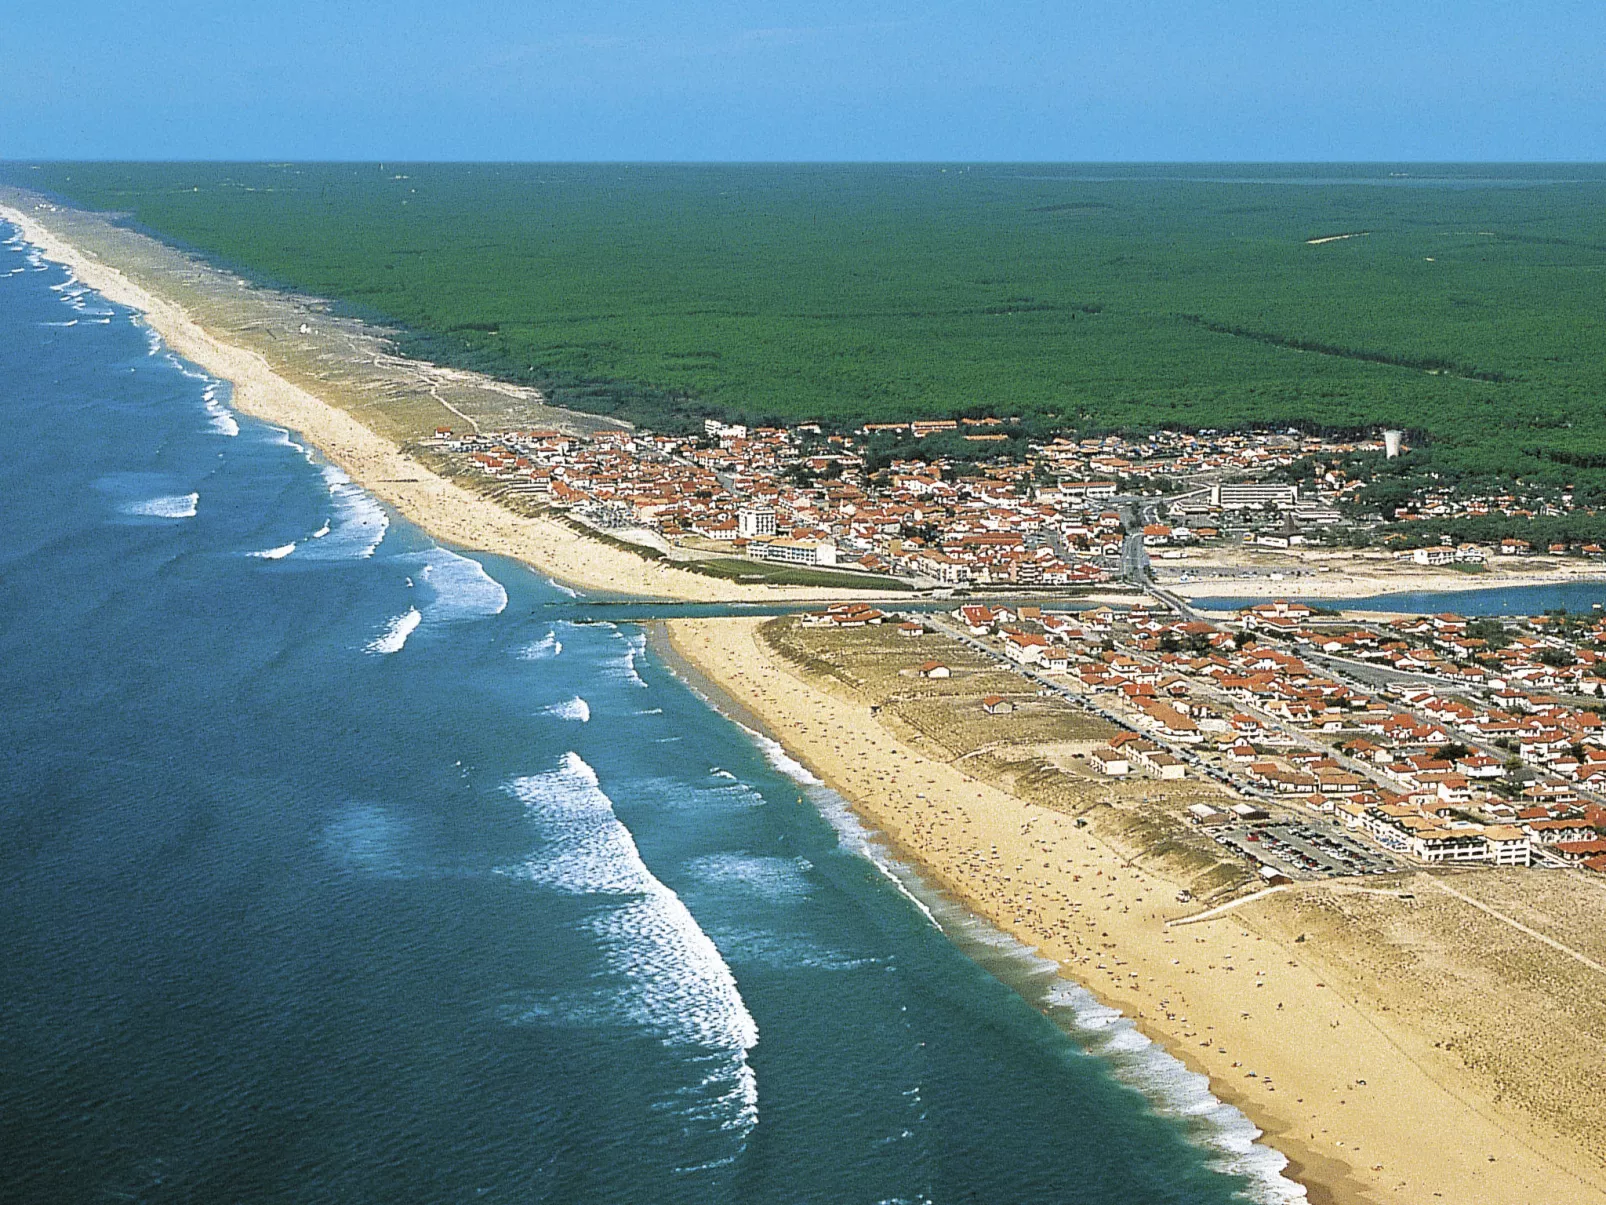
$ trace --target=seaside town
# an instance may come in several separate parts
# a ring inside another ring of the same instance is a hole
[[[1225,789],[1222,804],[1192,803],[1185,818],[1252,862],[1267,882],[1396,871],[1406,864],[1571,867],[1606,873],[1606,727],[1597,705],[1606,682],[1606,620],[1552,616],[1472,621],[1450,614],[1362,623],[1323,615],[1301,603],[1278,600],[1245,609],[1227,621],[1183,617],[1157,604],[1056,611],[1028,605],[965,604],[947,613],[885,613],[866,604],[841,604],[805,617],[804,624],[847,629],[894,623],[902,636],[949,636],[1026,677],[1030,695],[1058,695],[1114,724],[1120,733],[1085,755],[1087,769],[1107,778],[1205,779]],[[1018,705],[1009,695],[991,695],[977,704],[988,714],[1007,717]],[[941,659],[927,659],[909,671],[931,680],[953,673]]]
[[[1213,779],[1233,802],[1190,805],[1188,820],[1250,860],[1267,880],[1390,871],[1405,863],[1606,868],[1606,619],[1557,616],[1472,621],[1452,614],[1356,621],[1282,599],[1211,619],[1161,591],[1153,601],[1071,610],[976,602],[944,615],[910,611],[901,621],[911,635],[934,631],[965,641],[1119,726],[1121,733],[1085,757],[1100,776]],[[985,461],[988,446],[1008,439],[1006,419],[872,425],[852,435],[708,423],[701,439],[608,429],[585,437],[548,430],[464,436],[442,428],[428,444],[484,477],[495,492],[562,511],[599,530],[643,534],[682,556],[713,555],[890,576],[937,592],[1101,585],[1118,579],[1149,586],[1149,562],[1209,541],[1283,550],[1361,526],[1348,502],[1363,483],[1334,468],[1298,484],[1278,472],[1304,462],[1399,454],[1399,433],[1347,444],[1294,432],[1174,433],[1033,443],[1024,461]],[[895,435],[900,449],[939,433],[977,445],[981,463],[894,455],[872,470],[870,441]],[[1429,545],[1396,553],[1416,565],[1470,564],[1530,550],[1510,538],[1495,547]],[[1422,496],[1407,514],[1521,512],[1525,498],[1454,497],[1449,493]],[[843,604],[809,620],[845,629],[896,620],[867,604]],[[918,669],[925,676],[946,674],[939,660]],[[986,704],[1003,715],[1013,706],[1002,696]],[[1550,552],[1598,555],[1591,546]]]
[[[825,433],[818,425],[751,428],[708,420],[700,438],[612,428],[582,435],[545,429],[464,434],[442,427],[421,448],[480,481],[502,500],[549,508],[684,561],[721,557],[886,576],[918,588],[1087,587],[1123,577],[1136,581],[1152,560],[1182,562],[1195,551],[1226,548],[1291,553],[1307,546],[1370,544],[1386,516],[1365,510],[1366,465],[1393,459],[1402,452],[1401,432],[1379,432],[1374,439],[1346,441],[1294,431],[1162,432],[1026,443],[1024,456],[997,457],[1016,420],[989,418],[869,424],[850,434]],[[1572,494],[1537,488],[1491,495],[1429,485],[1395,510],[1379,542],[1386,554],[1419,566],[1477,572],[1493,557],[1535,554],[1595,558],[1604,554],[1595,543],[1553,544],[1538,550],[1516,536],[1485,544],[1411,539],[1411,521],[1505,515],[1519,519],[1570,514]],[[928,439],[947,450],[922,453]]]
[[[1597,547],[1504,535],[1558,529],[1590,504],[1555,486],[1424,485],[1431,474],[1387,468],[1409,452],[1396,432],[1327,439],[1285,430],[1030,439],[1008,418],[864,428],[850,433],[710,424],[696,438],[617,429],[586,419],[462,403],[471,435],[437,426],[442,399],[410,379],[418,418],[397,438],[354,436],[347,420],[377,391],[352,389],[340,409],[246,374],[235,396],[352,462],[351,477],[461,547],[506,552],[573,582],[589,594],[505,608],[508,627],[532,623],[534,643],[499,642],[520,689],[560,687],[537,721],[562,750],[642,749],[653,708],[604,706],[615,669],[569,699],[589,646],[612,667],[625,624],[661,635],[664,661],[729,696],[792,757],[965,908],[1054,962],[1169,1051],[1193,1051],[1218,1098],[1236,1100],[1309,1167],[1331,1165],[1377,1189],[1374,1199],[1568,1200],[1578,1158],[1546,1180],[1550,1164],[1524,1161],[1531,1135],[1589,1153],[1600,1130],[1599,894],[1606,882],[1606,624],[1599,610],[1524,616],[1336,612],[1300,601],[1291,578],[1368,558],[1385,582],[1433,579],[1432,593],[1548,567],[1586,579]],[[396,687],[409,668],[458,658],[424,591],[415,606],[350,640]],[[538,782],[597,789],[589,763],[567,751]],[[1404,1116],[1433,1116],[1446,1135],[1429,1164]],[[1211,580],[1258,574],[1257,589],[1178,589],[1183,574]],[[1481,520],[1478,540],[1442,538],[1445,516]],[[695,784],[722,772],[688,742]],[[219,367],[269,374],[268,361],[242,356]],[[353,373],[403,371],[357,356]],[[708,816],[719,841],[734,839],[723,816]],[[669,572],[664,559],[729,580]],[[1497,1167],[1510,1191],[1486,1192]]]

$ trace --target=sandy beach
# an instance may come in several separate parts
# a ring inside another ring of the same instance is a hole
[[[1386,553],[1368,551],[1299,549],[1287,551],[1231,547],[1191,550],[1187,560],[1155,560],[1157,583],[1183,598],[1290,598],[1336,600],[1411,592],[1434,593],[1597,582],[1606,597],[1606,565],[1574,557],[1493,556],[1480,573],[1422,566]]]
[[[851,803],[940,888],[1050,958],[1166,1046],[1261,1127],[1317,1202],[1447,1201],[1472,1205],[1606,1205],[1606,1176],[1597,1135],[1606,1131],[1606,1090],[1568,1055],[1599,1055],[1598,1007],[1606,981],[1583,967],[1518,948],[1507,980],[1473,973],[1459,952],[1429,951],[1447,965],[1445,987],[1415,983],[1390,959],[1489,921],[1427,882],[1415,893],[1434,902],[1404,918],[1374,897],[1348,898],[1335,887],[1294,887],[1193,924],[1171,925],[1198,909],[1177,902],[1177,884],[1135,850],[971,774],[886,719],[872,720],[863,697],[804,677],[761,641],[759,619],[672,622],[674,647]],[[585,590],[648,598],[719,602],[844,597],[846,592],[740,585],[635,556],[546,518],[519,515],[439,474],[406,452],[385,406],[440,407],[473,423],[478,412],[442,383],[494,400],[511,387],[390,363],[366,344],[330,374],[302,311],[93,215],[0,206],[27,239],[112,301],[137,309],[174,351],[234,385],[233,404],[243,412],[300,433],[356,481],[441,540],[515,559]],[[1350,569],[1275,582],[1194,582],[1191,593],[1343,596],[1396,590],[1518,584],[1486,575],[1421,574],[1454,583],[1427,587],[1378,565],[1384,586]],[[1358,952],[1347,935],[1371,925],[1382,935]],[[1511,986],[1510,1006],[1492,1019],[1483,1004]],[[1530,1086],[1548,1075],[1562,1087],[1546,1096]],[[1501,1055],[1519,1040],[1534,1060]],[[1571,1017],[1565,1003],[1578,998],[1592,1006]],[[1487,940],[1512,940],[1498,925]]]
[[[1441,1035],[1452,1030],[1471,1043],[1489,996],[1475,995],[1431,1018],[1415,984],[1374,973],[1380,948],[1346,946],[1345,925],[1327,926],[1331,940],[1299,940],[1321,916],[1340,917],[1355,887],[1293,887],[1187,925],[1169,924],[1200,909],[1177,902],[1177,884],[1151,868],[1140,851],[1121,848],[1062,812],[1032,805],[951,763],[912,734],[894,731],[850,691],[805,678],[764,643],[758,619],[676,620],[668,626],[675,649],[721,689],[736,697],[790,752],[848,800],[936,885],[1047,957],[1211,1081],[1214,1093],[1243,1110],[1287,1158],[1314,1202],[1450,1201],[1495,1205],[1606,1202],[1606,1169],[1589,1148],[1594,1105],[1564,1106],[1581,1132],[1512,1105],[1512,1093],[1468,1071]],[[1541,1052],[1510,1074],[1537,1077],[1592,1074],[1588,1068],[1548,1070]],[[1579,965],[1579,992],[1606,990],[1606,983]],[[1522,1022],[1546,1028],[1545,1004]],[[1452,930],[1464,920],[1448,910],[1441,921]],[[1360,897],[1366,907],[1398,889]],[[1518,1041],[1521,1029],[1493,1036]],[[1426,882],[1417,893],[1441,896]]]
[[[289,343],[261,325],[260,310],[280,304],[273,295],[254,289],[253,326],[230,331],[244,285],[141,235],[114,228],[101,217],[36,204],[28,210],[0,203],[0,217],[20,228],[27,240],[113,302],[135,309],[173,351],[233,385],[232,404],[242,412],[299,433],[361,485],[441,540],[516,559],[583,590],[645,598],[690,601],[765,601],[863,596],[861,591],[744,584],[712,578],[644,558],[589,537],[554,519],[520,515],[441,476],[405,452],[394,435],[354,416],[373,414],[373,401],[332,380],[319,381],[317,393],[293,377],[307,375]],[[471,374],[439,370],[415,389],[446,423],[467,417],[439,398],[438,380],[460,382]],[[408,386],[405,367],[372,355],[394,378],[384,383],[392,393]],[[289,333],[297,331],[301,312],[287,308],[278,317]],[[196,312],[174,298],[178,285],[197,312],[217,297],[216,314]],[[477,383],[482,391],[495,394],[510,388],[488,380]]]

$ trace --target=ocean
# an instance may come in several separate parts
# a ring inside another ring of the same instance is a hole
[[[1202,1082],[1028,953],[929,891],[779,748],[720,715],[668,671],[632,625],[553,620],[569,592],[516,563],[439,546],[283,431],[233,413],[227,386],[171,355],[148,329],[12,238],[0,251],[0,394],[11,452],[0,462],[0,745],[6,752],[0,852],[0,1200],[24,1202],[1077,1202],[1086,1205],[1201,1205],[1298,1197],[1245,1119],[1207,1095]]]

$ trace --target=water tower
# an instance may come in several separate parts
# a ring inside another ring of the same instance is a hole
[[[1394,459],[1400,455],[1402,448],[1403,431],[1390,429],[1383,432],[1387,459]]]

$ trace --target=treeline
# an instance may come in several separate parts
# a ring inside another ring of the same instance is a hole
[[[1474,516],[1404,522],[1387,525],[1378,531],[1377,538],[1393,547],[1412,548],[1442,544],[1446,538],[1455,543],[1473,543],[1496,547],[1506,537],[1528,541],[1535,552],[1543,552],[1554,544],[1564,544],[1574,551],[1586,544],[1606,545],[1606,513],[1575,512],[1567,515],[1526,519],[1502,515]]]
[[[1283,335],[1210,320],[1196,314],[1181,314],[1182,320],[1213,332],[1294,350],[1410,369],[1434,374],[1445,373],[1465,379],[1501,383],[1511,379],[1505,374],[1490,370],[1474,368],[1440,357],[1415,358],[1395,353],[1355,348],[1296,336]]]

